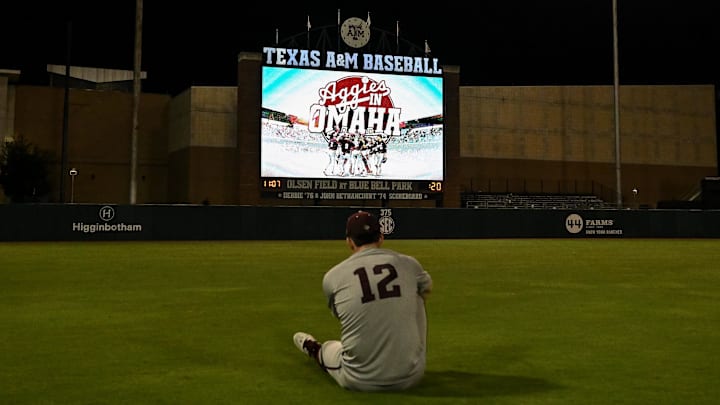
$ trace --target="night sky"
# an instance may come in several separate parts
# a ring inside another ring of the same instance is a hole
[[[612,0],[504,0],[472,2],[437,2],[433,7],[416,2],[372,2],[356,2],[340,10],[342,21],[350,17],[367,18],[369,11],[373,27],[394,33],[399,23],[401,38],[422,47],[425,39],[441,65],[460,66],[461,85],[609,85],[613,83],[613,21]],[[249,6],[247,2],[213,1],[166,2],[145,0],[143,16],[142,70],[149,74],[142,91],[175,94],[191,86],[235,86],[238,52],[260,52],[263,46],[274,46],[277,28],[280,39],[307,32],[308,15],[312,26],[311,35],[323,27],[337,26],[338,8],[304,1],[291,6],[270,2]],[[47,81],[46,64],[66,64],[69,44],[70,64],[78,66],[133,70],[135,22],[135,1],[38,1],[26,0],[0,5],[2,45],[0,68],[22,70],[22,84],[42,84]],[[713,0],[617,0],[620,84],[720,84],[720,27],[720,6]]]

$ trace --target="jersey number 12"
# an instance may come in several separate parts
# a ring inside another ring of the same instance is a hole
[[[396,279],[398,275],[396,269],[390,264],[381,264],[379,265],[375,265],[372,270],[375,275],[385,275],[377,283],[378,299],[401,296],[400,285],[390,285],[391,282]],[[361,299],[361,303],[367,303],[377,299],[372,289],[369,276],[367,271],[364,267],[360,267],[353,272],[359,279],[363,295]]]

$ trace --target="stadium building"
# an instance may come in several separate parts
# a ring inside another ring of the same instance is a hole
[[[462,66],[434,65],[422,48],[394,38],[392,33],[373,27],[365,45],[336,41],[320,27],[314,48],[304,43],[304,33],[273,45],[277,48],[341,53],[356,52],[407,57],[442,79],[443,172],[435,190],[418,190],[416,185],[388,196],[370,188],[383,178],[335,179],[335,184],[358,185],[358,193],[309,187],[309,193],[296,181],[297,189],[270,190],[261,171],[263,100],[263,72],[267,58],[263,52],[241,52],[237,58],[237,86],[194,86],[177,95],[141,93],[139,97],[135,193],[137,204],[196,204],[282,206],[290,205],[313,206],[321,205],[385,207],[488,207],[522,205],[532,208],[555,208],[581,197],[587,206],[653,208],[671,201],[687,202],[701,198],[703,180],[719,175],[715,85],[620,85],[619,90],[619,146],[616,142],[614,86],[459,86]],[[131,159],[133,124],[132,72],[79,67],[48,66],[49,86],[19,85],[20,70],[0,70],[0,140],[11,142],[21,136],[50,154],[51,194],[36,197],[40,203],[126,204],[131,201]],[[396,186],[378,182],[378,188]],[[616,158],[616,146],[621,151],[619,163]],[[394,159],[390,145],[387,159]],[[572,200],[555,198],[572,196]]]

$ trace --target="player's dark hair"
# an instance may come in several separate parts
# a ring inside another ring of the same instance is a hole
[[[375,233],[371,233],[365,234],[358,236],[350,236],[348,235],[355,245],[359,247],[367,244],[379,242],[381,234],[379,231]]]

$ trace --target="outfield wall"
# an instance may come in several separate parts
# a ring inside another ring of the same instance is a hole
[[[8,204],[0,206],[0,241],[201,240],[321,240],[342,239],[344,235],[344,221],[357,207],[276,207],[246,206],[160,205]],[[412,208],[372,208],[367,209],[379,216],[383,231],[389,239],[531,238],[716,238],[720,237],[720,210],[564,210],[502,209]]]

